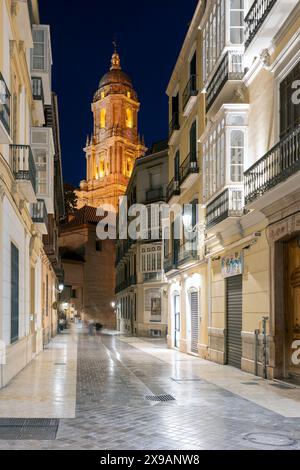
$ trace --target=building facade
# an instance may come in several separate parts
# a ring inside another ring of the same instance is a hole
[[[96,233],[97,225],[102,219],[97,216],[95,207],[85,206],[69,216],[67,220],[61,224],[60,230],[59,245],[64,273],[65,291],[62,298],[65,304],[63,308],[69,317],[77,317],[84,321],[94,320],[108,329],[116,329],[116,317],[113,304],[114,300],[115,278],[114,266],[115,262],[115,240],[99,240]]]
[[[116,260],[116,299],[117,323],[118,330],[124,333],[147,337],[161,337],[166,336],[167,328],[167,285],[163,270],[163,250],[162,233],[159,212],[160,205],[166,201],[166,196],[168,172],[168,145],[167,141],[155,143],[150,150],[136,161],[126,192],[128,209],[132,208],[136,204],[144,205],[147,221],[146,228],[142,229],[139,239],[128,238],[117,241]],[[131,219],[129,216],[126,223],[130,224]],[[150,234],[153,228],[153,236]]]
[[[56,333],[56,313],[54,309],[58,294],[58,280],[52,265],[46,255],[43,237],[48,234],[48,216],[54,213],[54,167],[55,151],[52,128],[46,125],[45,106],[52,106],[51,74],[52,58],[49,26],[40,25],[37,1],[9,1],[1,0],[0,5],[0,163],[1,184],[0,217],[0,340],[6,356],[0,367],[0,387],[6,385],[43,348],[46,324],[44,315],[51,314],[51,336]]]
[[[170,107],[169,201],[184,204],[188,200],[199,200],[198,210],[191,227],[198,226],[198,241],[192,268],[186,274],[182,269],[180,243],[175,239],[165,251],[165,268],[169,283],[169,345],[222,364],[227,364],[257,374],[272,377],[299,380],[299,366],[295,352],[299,343],[299,157],[299,48],[300,22],[298,1],[243,1],[231,2],[217,0],[208,2],[199,2],[168,88]],[[188,139],[191,150],[195,140],[190,119],[196,121],[198,158],[182,161],[181,150]],[[204,296],[203,301],[189,300],[187,283],[191,272],[198,281],[198,288]],[[192,173],[187,195],[184,186],[186,170]],[[190,139],[184,136],[190,127]]]
[[[78,199],[78,208],[87,205],[95,207],[106,204],[111,205],[116,211],[118,208],[119,198],[125,194],[128,182],[136,159],[146,151],[138,132],[138,114],[140,107],[137,95],[130,78],[121,68],[120,58],[116,50],[112,57],[110,71],[104,75],[100,81],[98,89],[94,96],[92,107],[94,126],[92,137],[88,136],[85,151],[87,164],[86,179],[80,183],[80,189],[77,193]]]

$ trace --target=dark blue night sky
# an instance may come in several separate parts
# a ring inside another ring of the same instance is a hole
[[[167,98],[165,93],[168,82],[198,0],[75,0],[39,0],[40,8],[41,22],[51,26],[53,57],[54,64],[53,73],[53,89],[57,92],[59,99],[64,180],[78,186],[79,181],[85,178],[86,169],[83,149],[86,139],[86,135],[92,131],[92,115],[90,105],[100,79],[109,69],[114,35],[116,35],[123,70],[130,75],[141,102],[141,111],[139,117],[139,131],[144,136],[148,147],[153,142],[167,137],[168,121]]]

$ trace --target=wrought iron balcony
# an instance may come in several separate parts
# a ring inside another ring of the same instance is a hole
[[[31,207],[31,214],[33,222],[41,227],[42,233],[45,234],[48,232],[48,216],[47,209],[44,200],[37,199],[37,203],[33,203]]]
[[[170,182],[167,188],[167,201],[170,201],[171,198],[176,195],[180,195],[180,182],[175,180],[175,178],[173,178]]]
[[[210,229],[224,220],[230,217],[240,217],[243,215],[244,205],[244,197],[243,190],[240,186],[240,188],[227,188],[209,204],[207,205],[206,214],[206,228]]]
[[[265,193],[287,179],[300,170],[300,125],[298,128],[291,132],[276,145],[249,169],[245,173],[245,202],[248,204],[260,197]]]
[[[197,248],[197,242],[186,242],[185,244],[181,245],[179,252],[178,259],[178,265],[182,265],[190,262],[197,261],[199,258]]]
[[[0,71],[0,143],[9,143],[6,133],[10,136],[10,92]],[[1,126],[2,125],[5,132],[2,131]]]
[[[44,98],[43,83],[41,78],[39,77],[32,77],[32,91],[34,100],[41,101],[44,103]]]
[[[177,112],[175,113],[174,113],[170,122],[169,127],[169,137],[170,139],[172,135],[175,131],[179,131],[180,130],[179,117],[179,113]]]
[[[186,179],[190,174],[199,174],[198,157],[197,153],[190,153],[184,161],[180,167],[180,175],[179,173],[180,181],[180,186],[183,186],[182,185]]]
[[[144,273],[143,278],[143,282],[147,283],[148,282],[158,282],[162,281],[162,273],[160,272],[152,272],[148,273]]]
[[[189,102],[191,98],[196,98],[198,94],[197,85],[197,76],[192,74],[187,84],[183,93],[182,99],[183,103],[182,104],[183,108],[183,112],[185,111]]]
[[[157,201],[161,201],[165,200],[163,187],[158,188],[152,189],[151,189],[146,192],[146,202],[150,203],[151,202]]]
[[[248,47],[263,24],[277,0],[255,0],[247,15],[245,19],[246,26],[245,31],[245,47]]]
[[[14,174],[15,178],[22,186],[24,192],[24,196],[27,198],[28,202],[36,202],[36,167],[31,148],[29,145],[10,145],[11,155],[11,167]]]
[[[164,269],[165,273],[167,273],[175,269],[177,269],[177,264],[175,261],[175,259],[174,254],[171,254],[166,257],[165,256],[164,263]]]
[[[238,51],[228,51],[224,57],[212,79],[208,85],[206,89],[206,111],[208,112],[211,107],[222,90],[227,82],[231,80],[241,80],[244,75],[244,56],[242,52]]]

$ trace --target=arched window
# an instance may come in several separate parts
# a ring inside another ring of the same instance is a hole
[[[133,167],[132,161],[131,158],[128,158],[127,161],[127,168],[126,166],[127,175],[130,177],[132,173]]]
[[[102,159],[99,164],[99,175],[101,178],[104,177],[105,170],[104,166],[104,162]]]
[[[244,161],[244,151],[245,143],[244,132],[241,130],[232,130],[230,140],[231,155],[230,166],[230,178],[232,183],[238,183],[243,181]]]
[[[129,128],[133,128],[133,112],[131,108],[127,108],[126,111],[126,127]]]
[[[106,109],[104,108],[102,108],[100,112],[100,127],[101,129],[105,129],[106,125]]]

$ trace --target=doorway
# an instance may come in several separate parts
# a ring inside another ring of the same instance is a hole
[[[226,312],[227,310],[227,364],[240,369],[241,368],[242,350],[242,275],[227,278]]]
[[[300,382],[300,296],[300,237],[288,241],[287,244],[286,258],[287,262],[285,290],[285,330],[284,352],[285,374],[286,378],[294,379]]]
[[[174,347],[179,349],[180,343],[180,297],[179,293],[174,296]]]
[[[198,292],[197,290],[193,290],[189,292],[190,314],[191,336],[191,352],[195,354],[198,354],[199,330],[199,297]]]

